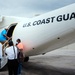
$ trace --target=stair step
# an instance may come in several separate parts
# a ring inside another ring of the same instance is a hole
[[[7,63],[7,56],[6,56],[2,57],[2,58],[0,62],[0,69],[2,69]]]

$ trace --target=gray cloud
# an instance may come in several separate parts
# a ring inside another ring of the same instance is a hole
[[[25,17],[32,17],[36,14],[42,14],[50,11],[56,9],[70,4],[75,3],[75,0],[1,0],[0,3],[0,14],[3,15],[14,16],[18,16],[22,17],[20,16]]]

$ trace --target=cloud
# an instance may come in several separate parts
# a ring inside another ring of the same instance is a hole
[[[42,14],[50,11],[56,9],[70,4],[75,3],[75,0],[1,0],[0,3],[0,14],[3,15],[14,16],[18,16],[22,17],[20,16],[25,17],[32,17],[36,14]]]

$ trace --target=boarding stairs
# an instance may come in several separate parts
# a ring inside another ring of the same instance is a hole
[[[3,52],[4,50],[4,55],[3,55],[1,60],[0,63],[0,69],[2,69],[7,63],[7,56],[5,54],[5,50],[7,47],[6,43],[4,46]]]
[[[7,55],[3,56],[0,62],[0,69],[2,69],[7,63],[7,56],[5,56]]]

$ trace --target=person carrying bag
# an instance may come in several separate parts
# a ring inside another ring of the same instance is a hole
[[[22,44],[20,39],[18,39],[16,40],[17,44],[16,44],[18,52],[18,57],[17,55],[18,59],[17,57],[19,65],[18,68],[18,75],[22,74],[21,73],[22,67],[22,63],[24,60],[23,51],[24,47],[23,49],[23,44]]]

